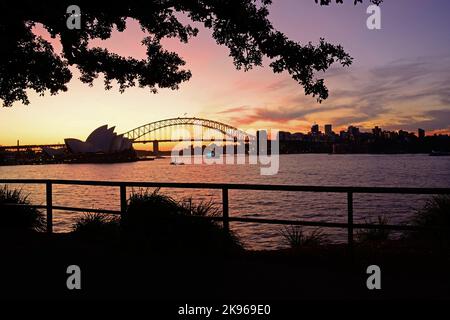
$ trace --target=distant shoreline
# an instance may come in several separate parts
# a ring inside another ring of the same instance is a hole
[[[20,162],[12,162],[0,163],[0,166],[11,166],[34,165],[38,166],[43,165],[68,164],[74,164],[72,165],[81,164],[110,164],[125,163],[145,161],[154,161],[154,160],[167,158],[167,156],[154,156],[152,157],[145,157],[131,160],[115,161],[70,161],[72,162],[57,160],[40,161]],[[315,152],[303,152],[301,153],[281,153],[280,156],[289,155],[317,155],[317,154],[334,156],[339,155],[370,155],[374,156],[387,155],[423,155],[432,156],[432,154],[423,152],[414,153],[408,152],[400,153],[402,152],[390,153],[350,153],[337,153]],[[231,155],[236,157],[236,154]],[[184,157],[190,157],[188,156],[181,156]]]

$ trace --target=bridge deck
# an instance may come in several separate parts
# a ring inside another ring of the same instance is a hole
[[[41,149],[44,147],[57,148],[64,148],[66,144],[46,144],[42,145],[30,145],[0,146],[0,151],[15,151],[19,150],[21,151]],[[230,139],[187,139],[172,140],[170,139],[157,139],[153,140],[133,141],[133,144],[141,144],[157,142],[161,143],[176,142],[186,141],[187,142],[211,142],[215,141],[222,142],[234,142],[234,140]]]

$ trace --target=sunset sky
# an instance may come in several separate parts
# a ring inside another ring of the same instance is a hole
[[[193,76],[189,82],[183,83],[178,91],[162,90],[156,95],[145,89],[133,88],[120,95],[116,85],[111,91],[104,91],[102,79],[98,79],[93,88],[81,83],[75,70],[68,92],[53,96],[40,97],[30,90],[30,105],[26,106],[17,103],[11,108],[0,108],[0,145],[13,145],[19,138],[21,144],[48,143],[61,143],[65,137],[84,139],[94,129],[103,124],[116,126],[118,132],[124,132],[147,123],[171,117],[194,116],[218,120],[243,129],[271,128],[295,132],[308,131],[312,123],[324,124],[332,123],[335,131],[354,124],[365,130],[377,125],[385,129],[401,129],[416,131],[418,127],[437,132],[450,132],[450,0],[386,0],[382,7],[382,30],[371,31],[366,28],[366,4],[354,7],[351,0],[341,6],[319,7],[311,0],[273,0],[270,18],[276,28],[295,41],[317,43],[321,36],[331,43],[340,44],[354,57],[354,64],[347,69],[336,65],[324,75],[331,97],[320,105],[311,97],[304,95],[303,89],[287,74],[273,74],[266,61],[264,68],[256,68],[246,73],[235,69],[226,47],[218,46],[211,36],[211,32],[200,27],[200,34],[186,45],[174,40],[166,40],[166,48],[177,52],[187,61],[186,68],[192,71]],[[115,32],[110,40],[92,44],[107,47],[120,55],[144,58],[146,50],[140,43],[144,35],[136,22],[130,20],[124,33]],[[48,38],[44,31],[38,27],[36,32]],[[53,41],[55,48],[59,50],[57,41]]]

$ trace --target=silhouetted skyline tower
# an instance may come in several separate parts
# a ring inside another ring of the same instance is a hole
[[[349,135],[354,136],[358,136],[360,132],[358,127],[353,126],[349,126],[347,131]]]
[[[425,137],[425,130],[420,128],[418,130],[418,136],[421,140],[422,139]]]
[[[375,126],[372,130],[373,135],[376,137],[381,137],[382,135],[382,129],[377,126]]]
[[[318,124],[314,124],[311,128],[311,133],[314,134],[319,134],[319,126]]]
[[[333,134],[332,128],[332,124],[326,124],[324,128],[325,132],[325,134],[329,136]]]

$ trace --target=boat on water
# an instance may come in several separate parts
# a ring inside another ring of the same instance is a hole
[[[433,156],[450,156],[450,152],[440,151],[436,151],[434,150],[428,155]]]
[[[211,151],[206,153],[206,158],[209,159],[220,159],[220,154],[216,154],[215,150],[213,150]]]

